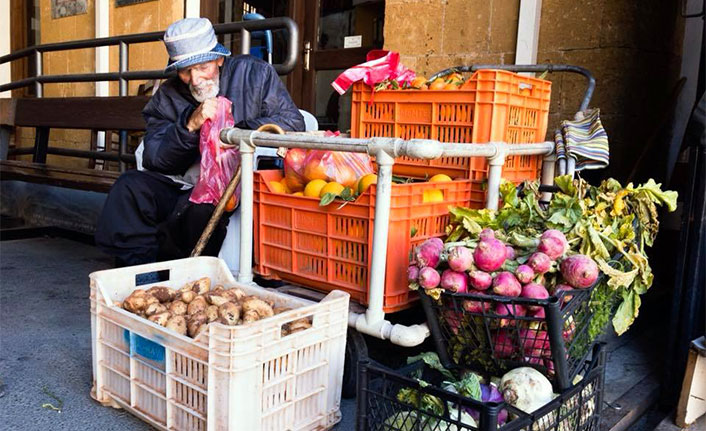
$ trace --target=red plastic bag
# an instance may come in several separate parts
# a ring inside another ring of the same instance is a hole
[[[199,178],[190,196],[190,201],[194,203],[206,203],[217,204],[240,163],[240,156],[238,148],[222,148],[219,136],[220,131],[224,128],[234,126],[234,120],[231,110],[231,102],[226,98],[219,96],[216,118],[206,120],[200,130],[200,147],[201,157]],[[239,199],[239,187],[234,194],[234,199],[225,208],[229,211],[234,209]]]
[[[396,79],[400,84],[412,81],[416,76],[414,72],[408,69],[400,63],[400,56],[398,52],[376,50],[370,52],[367,58],[367,62],[349,68],[338,76],[331,85],[339,94],[343,95],[350,86],[355,82],[362,80],[368,85],[372,87],[376,84],[389,79]]]
[[[289,149],[285,157],[284,166],[285,178],[289,189],[294,192],[303,190],[307,183],[315,179],[321,179],[329,182],[334,181],[347,187],[354,188],[359,178],[370,173],[375,173],[370,157],[366,154],[358,153],[317,150]]]

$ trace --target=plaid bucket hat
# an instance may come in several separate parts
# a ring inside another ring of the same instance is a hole
[[[218,42],[211,22],[206,18],[186,18],[175,22],[168,27],[163,38],[169,57],[169,61],[165,71],[170,72],[196,64],[214,60],[220,57],[230,56],[231,52]]]

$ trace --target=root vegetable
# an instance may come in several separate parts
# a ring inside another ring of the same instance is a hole
[[[157,324],[162,326],[166,326],[169,320],[172,316],[169,312],[162,312],[148,317],[148,321],[149,320]]]
[[[273,316],[274,314],[272,306],[260,298],[250,297],[243,301],[242,305],[243,319],[244,323],[258,320]]]
[[[548,403],[553,399],[553,393],[552,386],[548,379],[538,371],[530,367],[521,367],[512,370],[505,374],[501,379],[499,387],[505,401],[529,414]]]
[[[470,249],[462,246],[457,246],[450,249],[448,253],[448,262],[449,266],[453,271],[462,272],[466,271],[470,269],[473,263],[473,254]]]
[[[540,309],[534,311],[531,313],[532,317],[534,317],[540,319],[546,319],[546,315],[545,310],[543,307],[538,308]]]
[[[536,283],[528,283],[522,287],[521,297],[535,299],[546,299],[550,296],[547,290],[543,285]],[[528,305],[527,308],[533,312],[537,311],[543,307],[539,305]]]
[[[299,332],[311,328],[312,325],[308,318],[302,318],[292,322],[287,326],[286,331],[286,335],[290,335],[294,333]]]
[[[516,256],[516,254],[514,249],[512,246],[506,245],[506,260],[514,260]]]
[[[518,280],[519,281],[524,284],[531,282],[535,275],[534,270],[528,265],[522,265],[518,266],[515,272],[515,274]]]
[[[492,283],[492,276],[486,272],[480,271],[471,271],[469,274],[469,283],[474,289],[483,291],[488,289]]]
[[[218,320],[219,315],[218,314],[218,306],[216,305],[210,305],[205,311],[206,314],[208,318],[208,322],[212,322]]]
[[[231,302],[240,302],[246,295],[241,289],[237,288],[233,288],[224,291],[221,296],[222,296]]]
[[[551,267],[551,259],[545,253],[539,252],[535,252],[528,258],[527,264],[533,269],[535,273],[542,274],[546,273]]]
[[[546,352],[550,352],[550,345],[547,332],[543,330],[531,329],[521,329],[519,333],[522,342],[525,355],[529,355],[537,357],[541,357]]]
[[[420,269],[419,274],[419,285],[425,289],[433,289],[439,286],[440,280],[441,278],[439,274],[434,268],[430,267],[425,267]]]
[[[146,306],[148,306],[152,304],[158,304],[160,303],[158,299],[152,295],[150,294],[146,294],[144,297],[146,302]]]
[[[223,324],[232,326],[237,324],[240,318],[241,312],[241,307],[230,302],[220,305],[218,310],[219,320]]]
[[[498,358],[502,359],[511,357],[516,349],[509,334],[506,330],[501,330],[493,335],[494,355]]]
[[[154,304],[150,304],[145,308],[144,312],[146,316],[150,316],[156,314],[162,313],[168,311],[167,307],[163,304],[159,303],[152,303]]]
[[[593,285],[598,276],[598,268],[596,263],[590,257],[583,255],[572,255],[563,260],[560,267],[562,275],[569,284],[576,288],[587,288]]]
[[[137,313],[145,309],[147,305],[147,296],[144,290],[138,289],[130,294],[123,302],[123,308],[133,313]]]
[[[555,296],[559,297],[560,301],[560,305],[565,305],[563,304],[570,302],[573,297],[572,291],[574,291],[573,287],[569,285],[565,284],[559,284],[555,286],[554,293]]]
[[[512,318],[503,318],[499,319],[499,326],[502,327],[510,326],[515,320],[513,318],[525,316],[526,314],[526,310],[524,306],[517,304],[511,304],[497,303],[494,310],[496,315],[501,317],[504,316],[508,316]]]
[[[506,255],[506,249],[504,244],[497,239],[485,237],[480,241],[473,254],[473,261],[478,268],[484,271],[490,272],[500,269],[505,261]]]
[[[568,248],[568,242],[564,234],[557,230],[551,229],[544,232],[540,238],[540,241],[536,251],[545,253],[551,260],[555,260],[563,255]]]
[[[155,297],[160,303],[164,303],[172,301],[176,298],[177,293],[175,290],[165,286],[154,286],[147,290],[146,293],[151,295]]]
[[[462,302],[462,306],[465,311],[472,313],[482,313],[491,309],[492,305],[491,301],[483,301],[465,300]],[[485,295],[484,293],[480,292],[474,292],[474,294]]]
[[[463,272],[458,272],[448,269],[443,272],[441,276],[440,283],[441,287],[452,292],[463,293],[467,292],[467,275]]]
[[[485,228],[480,232],[479,236],[480,240],[493,239],[495,239],[495,236],[494,231],[490,228]]]
[[[287,307],[275,307],[274,306],[273,311],[275,315],[291,310],[291,308]]]
[[[426,241],[415,249],[415,259],[419,266],[435,268],[438,264],[440,259],[440,254],[443,248],[443,241],[434,238]],[[439,245],[440,241],[442,245]]]
[[[209,292],[204,295],[208,303],[208,304],[218,306],[222,305],[224,303],[229,302],[229,300],[222,296],[218,295],[213,292]]]
[[[168,309],[173,315],[185,315],[187,312],[187,304],[184,302],[180,300],[176,300],[169,304]]]
[[[410,265],[408,268],[408,282],[410,283],[416,283],[419,275],[419,268],[415,265]]]
[[[205,298],[202,296],[198,296],[188,304],[187,309],[187,314],[190,315],[196,314],[205,311],[208,305]]]
[[[193,290],[190,290],[186,291],[181,291],[178,296],[178,297],[183,303],[187,304],[191,303],[196,296],[197,296],[196,292],[192,291]]]
[[[182,335],[187,335],[187,328],[186,319],[182,316],[173,316],[168,320],[166,324],[166,328],[174,331]]]
[[[197,293],[197,295],[202,295],[210,290],[211,281],[209,277],[204,277],[197,280],[191,285],[191,290]]]
[[[515,297],[520,295],[522,289],[521,285],[517,279],[511,272],[504,271],[495,276],[492,283],[493,292],[498,295]]]
[[[199,313],[192,316],[187,322],[187,332],[190,337],[195,337],[197,334],[200,327],[205,324],[208,324],[209,322],[208,318],[205,313]]]
[[[195,338],[201,333],[208,330],[208,323],[204,323],[197,327],[194,333],[194,335],[192,335],[192,338]]]

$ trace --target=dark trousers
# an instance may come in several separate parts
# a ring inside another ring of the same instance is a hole
[[[188,201],[192,190],[181,190],[181,185],[162,175],[154,172],[130,170],[120,176],[110,190],[100,217],[95,237],[96,245],[109,255],[114,256],[119,264],[132,265],[188,257],[206,226],[216,206],[209,204],[194,204]],[[201,255],[217,256],[225,236],[229,214],[225,213],[221,218]]]

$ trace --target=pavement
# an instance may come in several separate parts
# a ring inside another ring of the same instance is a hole
[[[90,311],[88,274],[94,271],[111,268],[112,260],[101,254],[95,247],[61,238],[36,238],[0,242],[0,431],[65,430],[149,430],[154,429],[126,411],[102,406],[90,397],[92,383]],[[355,415],[355,400],[342,400],[343,421],[336,427],[336,431],[350,431],[354,429]]]

